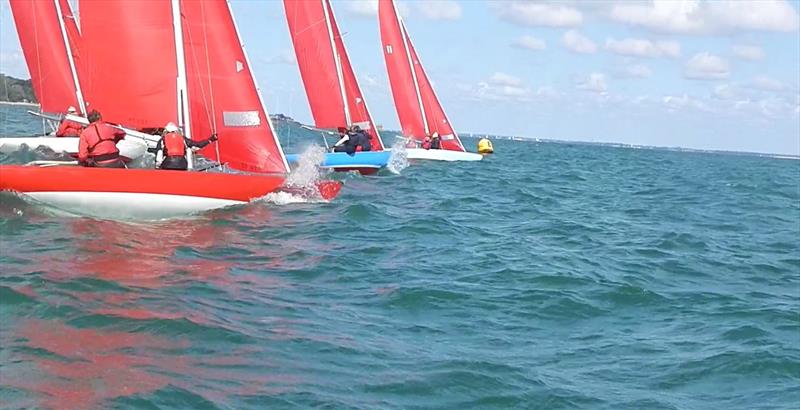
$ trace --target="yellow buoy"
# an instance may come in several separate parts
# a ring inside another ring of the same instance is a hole
[[[484,137],[485,138],[480,139],[477,145],[477,149],[480,154],[489,154],[493,153],[493,148],[492,143],[488,138]]]

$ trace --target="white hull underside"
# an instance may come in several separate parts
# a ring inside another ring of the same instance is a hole
[[[88,192],[63,191],[59,192],[27,192],[20,196],[29,197],[38,202],[71,214],[89,216],[106,219],[160,219],[186,216],[206,211],[246,203],[239,201],[214,198],[164,194],[109,192]]]
[[[44,136],[40,137],[25,137],[21,138],[9,137],[0,138],[0,153],[9,154],[19,150],[25,145],[31,149],[35,149],[39,147],[45,147],[56,152],[65,152],[69,154],[78,154],[79,138],[75,137],[55,137]],[[120,155],[129,159],[135,159],[142,156],[146,152],[147,147],[144,143],[124,139],[117,143],[117,147],[120,151]]]
[[[437,149],[431,149],[429,150],[417,148],[406,148],[407,155],[407,159],[421,159],[428,160],[451,161],[479,161],[483,159],[483,155],[469,152],[456,151]]]

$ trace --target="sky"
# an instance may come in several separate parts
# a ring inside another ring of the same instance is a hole
[[[462,133],[486,133],[538,138],[788,154],[800,155],[800,0],[712,1],[689,0],[501,1],[410,0],[397,2],[422,63],[455,129]],[[285,113],[304,123],[313,123],[296,63],[281,1],[231,0],[231,6],[269,113]],[[376,0],[331,0],[353,66],[375,122],[389,129],[399,129],[381,52]],[[0,72],[29,79],[7,0],[0,0]]]

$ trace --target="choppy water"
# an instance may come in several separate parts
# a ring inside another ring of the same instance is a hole
[[[341,196],[334,203],[253,204],[180,221],[135,224],[53,216],[10,195],[0,195],[0,408],[450,408],[765,409],[798,408],[800,390],[800,161],[733,155],[690,153],[565,144],[495,141],[497,154],[480,163],[422,163],[376,177],[347,176]]]

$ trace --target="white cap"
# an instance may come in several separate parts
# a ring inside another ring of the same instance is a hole
[[[178,128],[174,123],[170,122],[165,126],[165,131],[170,132],[177,132],[178,130]]]
[[[76,108],[73,106],[69,106],[67,109],[67,113],[73,113],[77,112]]]
[[[432,135],[430,136],[433,138],[437,137],[439,135],[438,132],[434,131]]]

